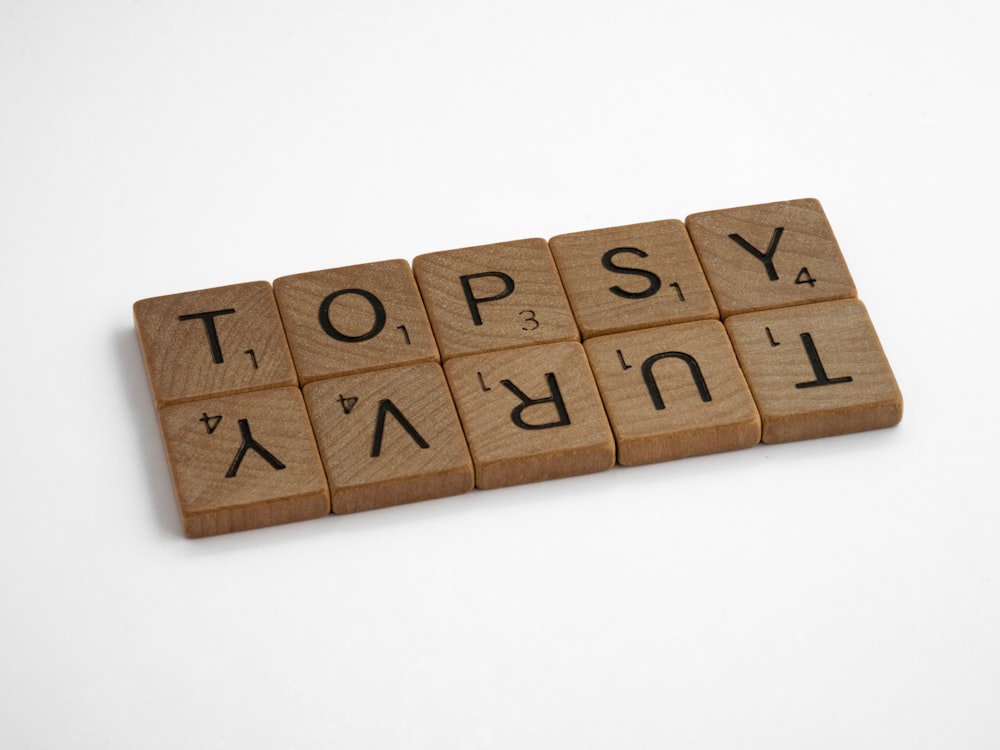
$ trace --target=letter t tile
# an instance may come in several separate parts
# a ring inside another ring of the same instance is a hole
[[[761,415],[763,443],[776,443],[842,434],[896,425],[902,419],[903,401],[895,379],[864,305],[859,300],[839,300],[808,305],[749,313],[728,318],[725,324]]]

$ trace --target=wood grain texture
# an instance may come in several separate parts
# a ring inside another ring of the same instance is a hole
[[[161,430],[185,534],[190,537],[200,537],[321,517],[331,512],[327,484],[301,394],[296,387],[272,389],[184,403],[163,408],[159,413]]]
[[[830,300],[856,297],[855,285],[821,204],[816,199],[801,199],[698,213],[687,217],[686,224],[723,318],[745,312]]]
[[[902,396],[864,305],[859,300],[841,300],[739,315],[726,319],[726,327],[762,417],[762,438],[765,443],[774,443],[836,435],[891,426],[901,421],[903,408]]]
[[[303,390],[330,485],[333,513],[341,514],[460,494],[471,490],[474,485],[473,467],[460,423],[440,366],[435,363],[424,363],[329,379],[307,384]]]
[[[425,303],[442,358],[551,342],[579,340],[579,334],[554,263],[545,239],[529,239],[504,243],[424,254],[413,259],[413,269]]]
[[[585,341],[584,345],[615,436],[619,464],[636,465],[750,447],[760,442],[761,426],[756,407],[723,325],[718,320],[687,323],[598,337]]]
[[[583,339],[604,334],[703,319],[718,319],[718,310],[684,224],[677,220],[665,220],[561,235],[551,238],[549,244]]]
[[[158,407],[190,400],[296,384],[296,375],[270,284],[259,281],[139,300],[133,307],[136,329],[154,400]]]
[[[465,431],[475,467],[477,486],[483,489],[514,485],[606,470],[615,463],[615,448],[612,434],[583,349],[578,342],[564,342],[462,357],[445,361],[445,370]]]
[[[282,277],[274,280],[274,292],[301,385],[322,378],[400,365],[439,361],[438,351],[423,304],[409,265],[405,260],[391,260]]]

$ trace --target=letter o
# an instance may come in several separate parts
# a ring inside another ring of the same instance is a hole
[[[322,302],[319,308],[319,324],[328,335],[337,340],[350,343],[355,343],[370,340],[379,334],[385,326],[386,320],[385,308],[377,296],[367,290],[354,288],[349,288],[336,291],[328,295]],[[374,323],[368,331],[359,335],[348,335],[338,330],[331,322],[329,316],[330,306],[335,299],[346,294],[353,294],[364,298],[372,307],[374,314]]]

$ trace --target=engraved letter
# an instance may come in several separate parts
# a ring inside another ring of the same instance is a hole
[[[614,273],[628,274],[642,276],[648,280],[648,286],[641,291],[631,292],[617,286],[608,287],[610,291],[620,297],[631,299],[640,299],[652,296],[658,292],[661,287],[661,280],[655,273],[642,269],[616,265],[613,257],[623,252],[643,258],[648,257],[647,253],[640,249],[632,247],[620,247],[608,251],[603,254],[601,260],[602,265],[605,269]]]
[[[386,312],[383,305],[377,296],[366,290],[353,288],[336,291],[328,295],[322,302],[319,309],[319,322],[324,331],[331,337],[340,341],[352,343],[367,341],[378,335],[386,324]],[[338,297],[345,294],[354,294],[364,298],[372,307],[374,314],[374,321],[372,326],[367,332],[357,335],[348,335],[338,330],[330,320],[329,313],[332,302]]]
[[[500,380],[501,384],[521,400],[522,402],[511,411],[511,420],[517,427],[527,430],[538,430],[561,426],[566,426],[570,424],[570,419],[554,374],[550,372],[545,375],[546,380],[551,396],[535,399],[529,397],[509,380]],[[527,408],[551,403],[555,407],[558,418],[554,421],[537,423],[527,423],[522,415]]]
[[[474,325],[479,326],[484,323],[479,311],[479,303],[500,300],[512,294],[515,288],[514,280],[508,274],[501,272],[484,272],[460,276],[463,289],[472,317]],[[488,277],[499,279],[504,285],[503,290],[493,296],[477,297],[473,294],[471,280]]]
[[[214,318],[217,316],[231,314],[235,313],[235,309],[225,309],[213,311],[179,316],[179,320],[184,321],[198,319],[202,320],[209,343],[214,363],[219,365],[224,361],[222,353]]]
[[[854,381],[851,376],[836,377],[832,379],[828,377],[810,333],[801,333],[800,337],[817,380],[795,384],[797,389],[801,389],[831,385],[841,383],[848,383]]]
[[[644,361],[641,368],[644,381],[654,406],[655,410],[663,410],[665,406],[663,398],[652,372],[653,365],[661,359],[674,358],[680,359],[688,365],[693,379],[703,402],[708,402],[712,400],[707,384],[703,376],[699,365],[695,358],[688,354],[681,352],[671,351],[652,355]]]
[[[242,443],[235,456],[225,476],[229,478],[235,477],[242,462],[247,452],[251,449],[256,452],[276,470],[284,469],[285,465],[253,438],[250,429],[248,419],[239,419],[238,423],[242,438]]]
[[[427,442],[412,425],[390,399],[384,399],[379,402],[374,436],[370,456],[374,458],[380,456],[387,414],[391,414],[422,450],[430,447]]]
[[[766,252],[762,253],[738,234],[734,233],[727,236],[764,264],[768,277],[772,281],[778,281],[779,277],[773,263],[773,258],[783,231],[783,227],[777,227],[774,231]]]

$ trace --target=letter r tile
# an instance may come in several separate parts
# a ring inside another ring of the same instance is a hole
[[[330,485],[334,513],[341,514],[460,494],[474,487],[473,469],[465,439],[440,364],[423,363],[327,379],[307,384],[303,390]]]
[[[158,407],[185,401],[274,387],[296,385],[297,380],[270,283],[259,281],[145,299],[134,303],[135,324],[154,400]]]
[[[618,448],[618,461],[623,465],[635,465],[750,447],[760,442],[760,417],[723,325],[719,321],[705,320],[599,337],[586,340],[584,345],[607,410]]]
[[[718,310],[684,224],[676,219],[560,235],[552,238],[549,243],[583,338],[617,332],[703,319],[719,319]]]
[[[421,298],[408,263],[404,260],[390,260],[281,277],[274,281],[274,290],[299,379],[302,384],[328,377],[399,365],[438,361],[439,355]]]
[[[413,269],[443,359],[469,354],[560,341],[579,341],[579,333],[547,243],[542,239],[529,239],[491,245],[430,253],[414,257]]]
[[[615,463],[615,448],[612,434],[582,346],[576,342],[563,342],[460,357],[445,362],[445,371],[466,435],[475,467],[477,487],[484,489],[534,482],[609,469]]]
[[[725,324],[762,418],[762,440],[768,444],[842,434],[896,425],[902,419],[903,401],[895,379],[864,305],[859,300],[839,300],[808,305],[749,313],[728,318]]]
[[[838,299],[856,298],[855,286],[822,206],[816,199],[803,199],[697,213],[687,217],[686,224],[723,318],[745,312]]]
[[[285,387],[182,403],[160,409],[160,425],[185,534],[190,537],[200,537],[320,517],[330,512],[329,492],[303,399],[297,387]]]

